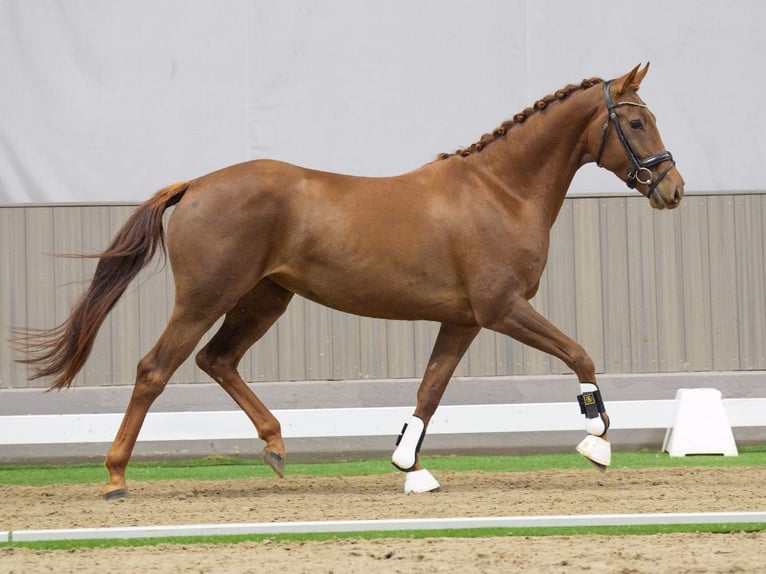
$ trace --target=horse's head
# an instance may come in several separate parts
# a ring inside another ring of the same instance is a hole
[[[674,208],[679,205],[684,192],[684,183],[670,152],[666,151],[656,125],[655,117],[636,93],[649,68],[648,64],[642,69],[638,66],[620,78],[607,82],[603,86],[603,112],[598,117],[598,135],[590,139],[593,144],[597,164],[610,170],[623,180],[631,188],[636,188],[649,199],[652,207],[659,209]]]

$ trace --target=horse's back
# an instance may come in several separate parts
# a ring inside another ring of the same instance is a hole
[[[449,213],[456,211],[450,208],[459,200],[444,193],[444,187],[432,175],[419,170],[392,177],[362,177],[314,170],[275,160],[253,160],[216,171],[192,181],[185,195],[176,208],[172,223],[172,227],[216,222],[225,228],[262,226],[270,222],[279,222],[285,227],[299,226],[303,230],[313,227],[315,232],[323,235],[362,230],[368,233],[380,228],[422,234],[426,229],[422,226],[434,221],[441,229],[449,224]]]

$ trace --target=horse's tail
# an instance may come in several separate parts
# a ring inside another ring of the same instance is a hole
[[[87,360],[99,329],[107,315],[141,269],[151,261],[159,246],[165,255],[165,244],[162,218],[165,210],[179,201],[189,187],[188,181],[165,187],[137,208],[118,232],[107,249],[99,254],[81,257],[99,257],[94,276],[89,286],[73,307],[67,320],[57,327],[43,330],[15,330],[13,342],[18,351],[27,355],[18,362],[33,365],[36,369],[31,378],[55,377],[50,385],[50,389],[68,388]]]

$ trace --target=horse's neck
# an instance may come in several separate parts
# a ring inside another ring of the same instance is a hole
[[[503,137],[467,158],[476,168],[488,173],[507,188],[508,193],[545,211],[552,224],[562,205],[568,189],[575,174],[586,158],[586,131],[598,110],[591,94],[580,92],[567,100],[550,105],[545,111],[534,114],[523,124],[515,126]]]

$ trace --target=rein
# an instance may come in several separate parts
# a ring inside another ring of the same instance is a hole
[[[615,130],[621,143],[633,165],[633,169],[628,172],[625,182],[629,188],[634,189],[637,183],[650,186],[646,197],[651,196],[657,186],[675,165],[672,155],[668,150],[642,160],[639,160],[629,143],[621,127],[615,109],[620,106],[630,105],[636,107],[649,108],[646,104],[631,102],[613,102],[610,91],[611,80],[604,83],[604,93],[605,101],[608,111],[608,117],[603,127],[601,140],[596,163],[601,168],[601,157],[604,151],[610,124],[614,124]],[[671,162],[655,181],[654,174],[650,168],[667,161]],[[641,179],[642,171],[647,174],[645,179]]]

